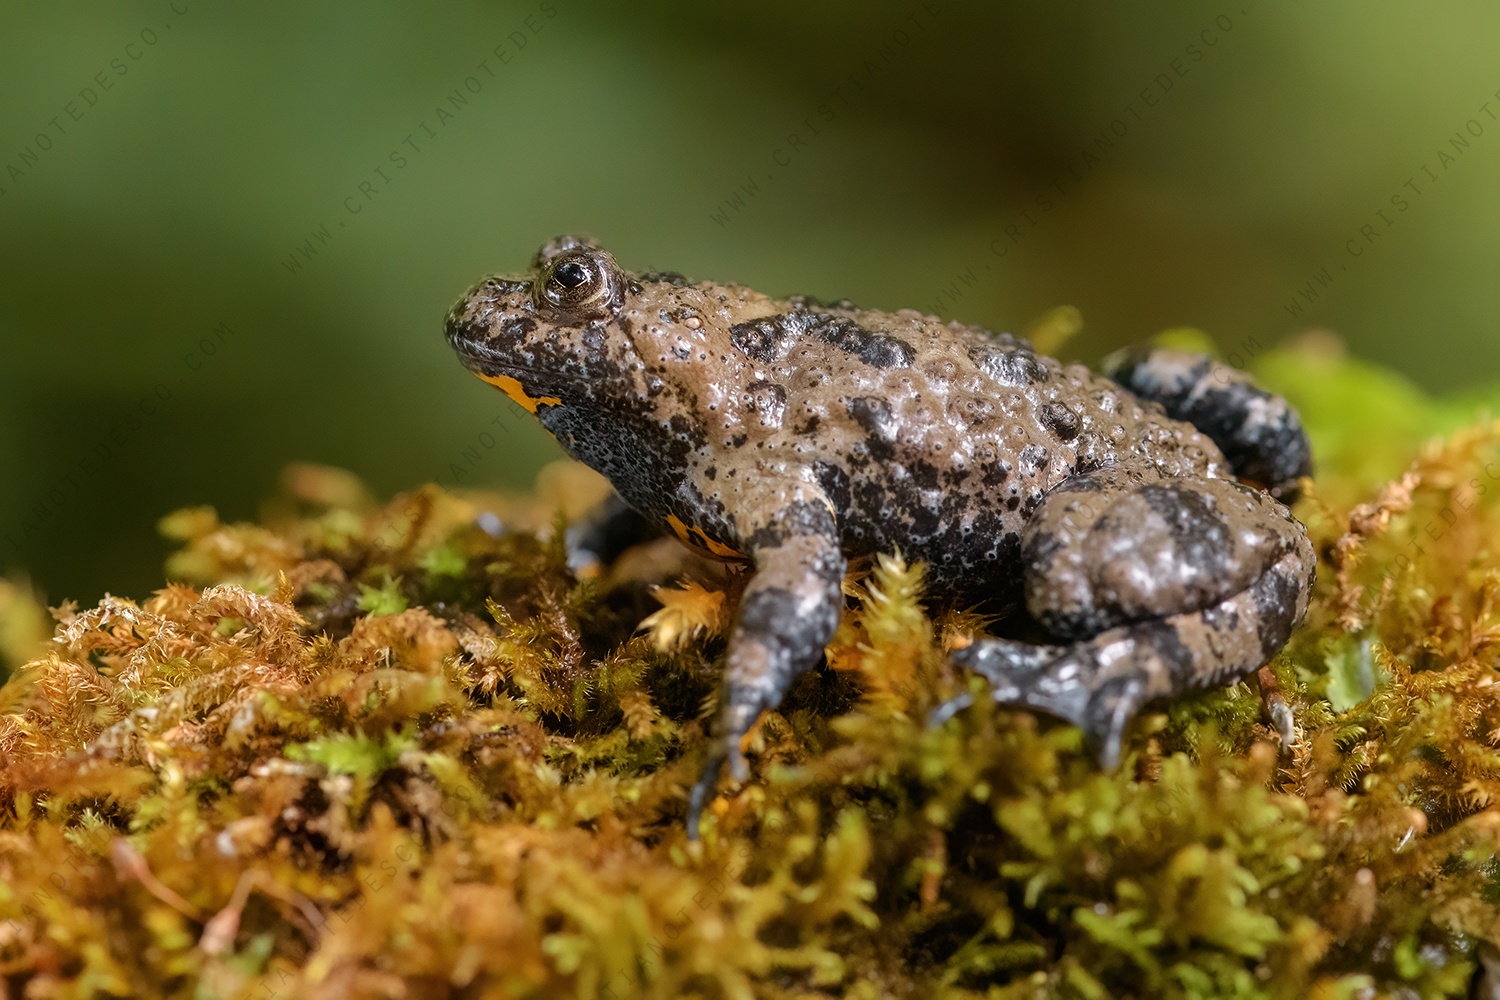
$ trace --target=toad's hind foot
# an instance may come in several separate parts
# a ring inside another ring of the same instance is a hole
[[[1098,750],[1102,765],[1113,769],[1119,763],[1125,727],[1147,698],[1145,678],[1129,675],[1099,679],[1099,667],[1086,642],[1073,647],[1037,646],[1005,639],[983,639],[952,655],[955,664],[975,671],[992,683],[991,695],[996,704],[1021,706],[1057,716],[1081,728]],[[973,697],[963,693],[935,711],[930,721],[940,723],[970,705]]]
[[[982,639],[951,655],[955,665],[970,668],[990,682],[995,703],[1031,708],[1063,719],[1080,727],[1097,748],[1103,765],[1114,768],[1120,761],[1126,726],[1146,702],[1248,675],[1268,661],[1286,641],[1305,604],[1307,568],[1303,553],[1295,549],[1269,568],[1250,587],[1205,610],[1113,627],[1091,638],[1067,645],[1035,645],[999,638]],[[933,719],[938,722],[964,707],[962,697],[938,710]]]

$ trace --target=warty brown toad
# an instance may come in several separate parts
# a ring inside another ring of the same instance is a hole
[[[739,744],[762,710],[778,705],[796,676],[816,665],[845,605],[840,585],[850,558],[894,550],[925,563],[932,594],[1026,612],[1048,641],[984,637],[951,657],[989,680],[995,700],[1057,715],[1085,729],[1109,763],[1118,760],[1125,724],[1147,700],[1245,676],[1281,649],[1306,609],[1316,562],[1305,529],[1286,508],[1311,468],[1309,445],[1294,409],[1238,372],[1203,357],[1159,349],[1125,352],[1106,363],[1107,378],[1036,354],[1025,340],[907,310],[883,312],[803,297],[776,299],[737,284],[690,281],[676,273],[631,273],[587,239],[564,235],[542,246],[524,276],[485,278],[455,305],[445,322],[448,340],[466,366],[531,412],[570,454],[610,478],[626,509],[716,557],[747,563],[751,573],[730,637],[715,754],[689,800],[690,833],[727,757],[737,778],[747,773]]]

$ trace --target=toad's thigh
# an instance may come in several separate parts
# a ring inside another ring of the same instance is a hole
[[[1116,625],[1202,610],[1251,587],[1281,556],[1300,543],[1305,534],[1283,505],[1263,493],[1224,479],[1164,477],[1153,468],[1114,466],[1073,477],[1053,489],[1029,521],[1022,538],[1026,604],[1033,617],[1061,639],[1087,638]]]

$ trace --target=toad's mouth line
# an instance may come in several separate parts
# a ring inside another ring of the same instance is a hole
[[[533,390],[540,392],[539,385],[544,384],[551,390],[576,399],[584,395],[583,384],[580,380],[563,377],[498,359],[473,345],[456,341],[454,345],[464,367],[480,379],[498,388],[519,405],[535,415],[541,405],[563,405],[563,396],[546,394],[534,394]]]
[[[585,383],[580,378],[561,375],[539,368],[520,365],[477,351],[461,349],[458,353],[464,367],[481,379],[488,381],[497,378],[507,378],[525,381],[532,384],[543,382],[561,389],[582,388]]]

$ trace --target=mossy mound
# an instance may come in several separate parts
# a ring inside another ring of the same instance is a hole
[[[0,692],[0,996],[363,997],[1434,997],[1467,995],[1485,943],[1500,944],[1500,424],[1469,422],[1413,456],[1403,443],[1458,425],[1457,409],[1420,398],[1389,404],[1392,380],[1312,345],[1263,357],[1260,372],[1304,408],[1328,472],[1300,507],[1323,557],[1313,611],[1264,681],[1293,710],[1298,740],[1284,750],[1252,683],[1186,697],[1140,717],[1123,768],[1101,773],[1074,728],[985,704],[936,729],[923,724],[930,708],[971,680],[946,669],[942,650],[983,624],[960,610],[923,606],[920,568],[882,557],[849,582],[849,610],[827,658],[751,736],[752,781],[713,802],[700,845],[684,839],[684,790],[700,771],[734,580],[668,546],[644,549],[583,580],[569,570],[550,502],[451,496],[429,488],[377,507],[343,476],[299,469],[261,526],[220,524],[210,510],[179,512],[164,527],[185,544],[168,569],[175,582],[141,603],[110,597],[90,611],[58,608],[56,635]],[[582,505],[589,489],[567,481],[543,486]],[[12,588],[0,596],[12,622],[29,615]]]

